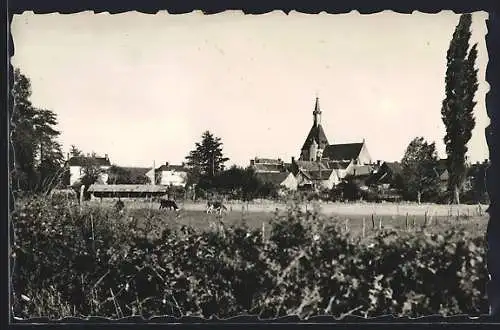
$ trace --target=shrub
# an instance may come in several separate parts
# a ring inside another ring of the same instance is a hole
[[[332,221],[310,212],[303,213],[297,205],[293,205],[286,214],[276,216],[271,222],[270,237],[263,237],[261,232],[244,226],[223,226],[204,232],[185,226],[176,231],[170,228],[153,214],[146,215],[144,219],[135,219],[110,209],[96,207],[80,209],[78,203],[40,198],[20,202],[13,215],[15,230],[13,292],[15,314],[19,317],[47,316],[51,317],[96,315],[116,318],[133,315],[148,317],[155,315],[192,315],[230,317],[244,312],[269,317],[297,314],[303,317],[321,314],[342,315],[348,313],[365,316],[388,314],[418,316],[439,313],[448,315],[462,313],[475,314],[488,312],[484,291],[487,277],[484,259],[485,239],[453,228],[441,235],[381,231],[374,237],[362,240],[341,232]]]

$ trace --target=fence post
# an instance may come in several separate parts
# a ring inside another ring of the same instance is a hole
[[[408,230],[409,223],[408,222],[408,212],[406,213],[405,222],[405,229]]]
[[[362,228],[362,238],[365,238],[366,225],[366,221],[365,217],[363,217]]]
[[[375,228],[375,223],[374,216],[373,212],[371,216],[372,226],[373,231]]]
[[[262,225],[262,242],[265,242],[265,223],[263,220]]]
[[[427,212],[428,212],[426,209],[424,216],[424,227],[428,226],[427,225],[427,220],[428,222],[427,217]]]
[[[349,230],[348,224],[349,220],[350,219],[346,218],[345,223],[345,232],[347,233]]]
[[[378,229],[381,230],[382,228],[382,217],[380,217],[379,220],[379,224]]]

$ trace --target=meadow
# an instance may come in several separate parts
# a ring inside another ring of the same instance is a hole
[[[352,237],[360,236],[367,237],[382,229],[412,232],[420,232],[424,230],[431,232],[438,233],[455,228],[459,228],[478,235],[485,234],[488,220],[485,205],[452,205],[401,203],[346,203],[315,202],[299,205],[302,212],[319,212],[343,232],[349,232]],[[206,213],[206,202],[179,202],[180,211],[177,215],[174,211],[158,210],[159,203],[137,200],[125,201],[125,214],[141,222],[148,217],[153,217],[163,226],[171,228],[179,228],[185,224],[198,230],[208,230],[220,223],[237,226],[244,224],[250,228],[264,230],[266,236],[271,230],[270,221],[277,216],[286,214],[292,203],[281,203],[263,200],[249,203],[234,201],[226,202],[227,211],[221,216]],[[109,200],[86,202],[88,207],[109,209],[113,207],[114,202]]]
[[[487,282],[485,229],[487,218],[471,206],[460,206],[455,213],[446,206],[399,204],[335,204],[313,205],[290,201],[287,205],[265,202],[228,204],[228,213],[222,217],[204,212],[205,203],[184,203],[179,213],[158,209],[158,203],[150,203],[126,201],[123,213],[115,210],[111,202],[87,202],[82,205],[66,200],[51,200],[41,196],[27,200],[18,200],[12,219],[14,234],[11,246],[13,310],[18,318],[41,317],[51,318],[100,316],[114,318],[130,316],[191,316],[227,318],[245,313],[271,318],[287,315],[297,315],[303,318],[319,315],[330,315],[340,318],[354,315],[366,318],[390,314],[397,316],[416,317],[427,315],[486,314],[488,310],[485,287]]]

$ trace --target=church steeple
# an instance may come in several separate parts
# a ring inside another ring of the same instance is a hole
[[[321,125],[321,113],[322,113],[320,108],[319,101],[319,97],[316,97],[315,108],[313,112],[314,122],[314,126],[318,126]]]
[[[319,98],[320,97],[316,96],[315,107],[313,112],[314,122],[304,143],[301,150],[300,160],[315,160],[319,157],[320,159],[324,149],[329,143],[323,130],[321,122],[321,111],[319,103]]]

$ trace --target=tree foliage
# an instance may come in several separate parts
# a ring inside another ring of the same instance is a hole
[[[427,197],[437,192],[438,188],[439,180],[436,170],[438,164],[437,155],[434,142],[430,143],[426,142],[423,137],[417,137],[411,141],[406,150],[401,163],[402,167],[403,175],[405,179],[404,185],[406,194],[416,199],[420,203],[421,197]]]
[[[446,85],[445,89],[446,96],[442,104],[442,119],[446,127],[446,133],[444,140],[448,157],[447,164],[449,175],[448,190],[454,193],[455,202],[459,204],[459,192],[465,178],[466,170],[465,157],[468,150],[467,145],[472,135],[472,131],[475,126],[475,120],[473,112],[476,103],[474,97],[478,87],[477,74],[477,69],[475,69],[475,63],[477,56],[477,44],[475,44],[469,49],[469,42],[471,35],[470,29],[472,21],[472,14],[463,14],[460,18],[459,22],[454,32],[447,54],[447,68],[445,81]]]
[[[135,172],[128,168],[121,167],[114,165],[109,168],[108,173],[108,179],[107,184],[146,184],[150,181],[148,177],[144,174]]]
[[[187,157],[187,165],[190,167],[194,177],[202,175],[210,177],[214,177],[218,173],[224,170],[224,163],[230,159],[224,156],[223,153],[221,138],[214,136],[210,131],[205,131],[202,135],[202,141],[195,144],[195,149],[191,151]]]
[[[34,108],[30,100],[32,93],[30,80],[17,67],[14,71],[14,83],[12,91],[14,106],[12,113],[10,130],[12,147],[10,151],[14,163],[11,169],[11,183],[14,190],[35,191],[48,190],[64,177],[62,168],[64,157],[60,145],[57,140],[60,134],[56,127],[58,123],[56,114],[50,110]]]
[[[77,204],[61,200],[32,199],[18,206],[14,215],[16,243],[13,249],[15,259],[12,282],[13,311],[17,317],[48,317],[57,319],[69,316],[80,317],[99,315],[112,318],[135,316],[192,316],[229,318],[243,313],[259,315],[263,318],[274,318],[289,315],[309,316],[330,315],[337,317],[349,314],[364,317],[387,315],[417,317],[438,314],[451,315],[464,314],[475,315],[488,313],[488,303],[484,289],[488,280],[485,258],[485,237],[481,232],[467,230],[463,227],[447,227],[436,233],[394,230],[367,230],[369,236],[364,239],[354,237],[338,228],[338,224],[320,214],[303,213],[298,207],[277,215],[268,226],[269,231],[264,238],[259,228],[235,225],[203,230],[187,226],[172,228],[172,218],[153,215],[134,222],[110,208],[79,208]]]

